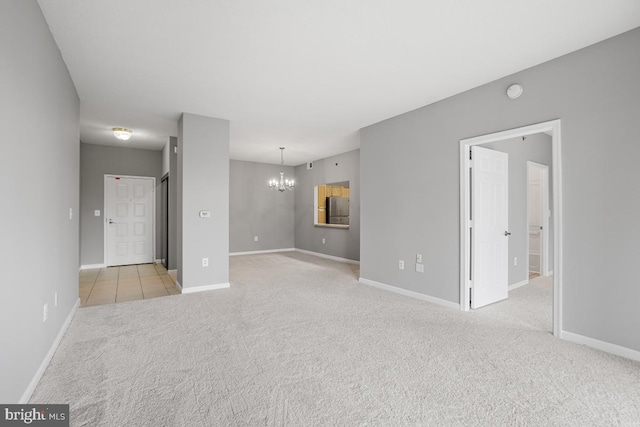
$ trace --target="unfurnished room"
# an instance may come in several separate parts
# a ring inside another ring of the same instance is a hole
[[[1,252],[6,267],[0,293],[0,425],[119,426],[314,426],[318,425],[461,426],[640,426],[640,284],[637,271],[640,199],[640,1],[523,1],[299,1],[3,0],[0,4],[0,114],[4,132],[1,166],[4,174]]]

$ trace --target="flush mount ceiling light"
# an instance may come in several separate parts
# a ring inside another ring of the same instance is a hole
[[[125,141],[130,139],[132,135],[133,131],[129,129],[125,128],[117,127],[112,129],[113,131],[114,136],[119,139]]]
[[[519,84],[514,84],[510,86],[509,86],[507,90],[507,96],[511,99],[516,99],[522,95],[523,91],[523,86]]]
[[[293,179],[284,179],[284,171],[280,171],[280,180],[275,179],[269,180],[269,188],[272,190],[276,189],[283,193],[286,190],[293,190],[295,183]],[[280,147],[281,153],[281,166],[284,166],[283,153],[284,147]]]

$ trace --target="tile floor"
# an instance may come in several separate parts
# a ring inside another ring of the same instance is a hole
[[[179,294],[181,292],[176,288],[175,279],[167,271],[162,264],[143,264],[135,265],[85,270],[81,271],[79,277],[79,290],[82,307],[153,298],[163,296]]]

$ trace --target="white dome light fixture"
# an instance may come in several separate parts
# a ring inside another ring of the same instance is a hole
[[[132,135],[133,131],[130,129],[118,127],[112,129],[114,135],[117,139],[125,141],[130,139]]]
[[[523,91],[524,90],[522,85],[518,84],[514,84],[510,86],[509,86],[507,90],[507,95],[510,99],[514,100],[518,98],[522,95]]]

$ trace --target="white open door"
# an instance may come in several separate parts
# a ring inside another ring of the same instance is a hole
[[[471,307],[474,309],[508,298],[508,154],[476,146],[472,146],[471,197],[472,244],[471,259]]]
[[[140,264],[153,262],[154,253],[153,249],[154,241],[154,191],[155,182],[154,178],[109,176],[105,176],[105,209],[106,231],[105,235],[106,261],[106,266]]]

